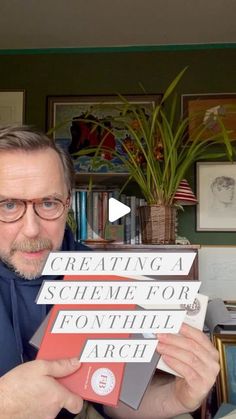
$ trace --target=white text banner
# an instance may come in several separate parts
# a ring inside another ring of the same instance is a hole
[[[172,281],[143,281],[139,280],[133,281],[90,281],[48,280],[43,282],[36,300],[37,304],[114,304],[136,304],[140,305],[165,304],[192,304],[201,284],[199,281],[180,281],[176,280]]]
[[[125,339],[113,340],[115,339],[105,339],[97,340],[89,339],[86,343],[82,353],[80,357],[81,362],[137,362],[150,362],[155,351],[157,346],[158,341],[153,339],[137,339],[133,340]]]
[[[176,275],[188,275],[196,254],[195,252],[106,252],[85,252],[80,251],[76,252],[51,252],[48,257],[42,273],[42,275],[103,275],[129,275],[138,276],[153,275],[157,276]]]
[[[97,333],[160,333],[178,333],[186,313],[185,310],[114,310],[110,311],[84,310],[60,310],[58,313],[52,328],[51,333]]]

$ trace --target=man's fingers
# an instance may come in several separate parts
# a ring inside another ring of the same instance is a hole
[[[79,413],[82,409],[83,405],[83,401],[81,397],[73,393],[66,389],[65,388],[64,395],[64,403],[63,407],[65,408],[72,413],[75,414]]]
[[[219,361],[218,363],[219,356],[217,351],[207,337],[200,331],[185,324],[183,324],[180,331],[180,334],[159,334],[158,337],[159,341],[157,347],[157,351],[162,355],[165,362],[178,373],[186,379],[190,386],[192,382],[197,383],[199,379],[202,381],[202,385],[206,388],[213,384],[219,371]]]
[[[68,359],[64,359],[51,361],[39,360],[40,366],[43,370],[42,372],[44,376],[45,375],[55,378],[61,378],[71,374],[79,368],[81,364],[77,358],[72,358]],[[72,413],[75,414],[79,413],[82,409],[83,405],[83,399],[79,396],[65,388],[63,385],[55,381],[58,389],[58,395],[60,395],[60,408],[65,408]]]
[[[219,359],[218,352],[213,346],[209,338],[201,331],[184,323],[183,323],[180,329],[180,334],[197,342],[208,351],[212,353],[210,354],[217,360]]]
[[[47,361],[49,360],[37,360],[36,363],[36,367],[40,369],[42,374],[45,375],[51,376],[57,378],[66,376],[71,374],[77,370],[81,365],[81,364],[77,358],[72,358],[68,359],[54,360]]]
[[[157,337],[160,342],[167,345],[172,345],[182,349],[189,350],[202,358],[203,360],[209,357],[217,362],[219,359],[219,355],[217,350],[212,344],[207,336],[205,336],[203,332],[186,324],[182,324],[180,331],[180,334],[158,334]]]
[[[199,345],[193,348],[192,347],[192,351],[188,348],[181,348],[177,346],[167,345],[163,343],[159,343],[157,348],[160,354],[162,354],[164,361],[166,356],[170,357],[176,360],[176,366],[178,362],[185,365],[189,367],[202,377],[208,369],[210,364],[210,375],[217,374],[219,371],[219,365],[217,361],[210,356],[208,352]]]

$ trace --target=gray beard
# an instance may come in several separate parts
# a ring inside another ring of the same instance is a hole
[[[1,257],[4,263],[20,277],[20,279],[32,280],[36,279],[41,276],[42,269],[45,261],[28,261],[29,266],[32,267],[32,272],[28,272],[27,270],[22,270],[17,268],[12,262],[12,258],[16,251],[33,252],[43,250],[52,250],[53,246],[51,240],[46,238],[39,238],[37,239],[26,239],[20,242],[14,242],[11,247],[9,254],[2,254]]]
[[[36,270],[38,266],[38,271],[37,269],[36,272],[34,272],[28,273],[21,270],[20,270],[11,263],[8,258],[2,257],[1,259],[4,264],[12,271],[16,273],[19,278],[19,279],[30,280],[28,281],[34,280],[40,277],[41,276],[42,268],[39,269],[38,264],[35,263],[36,267],[35,265]]]

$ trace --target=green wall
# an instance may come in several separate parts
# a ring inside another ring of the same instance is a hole
[[[183,67],[188,66],[189,68],[183,80],[179,86],[179,93],[203,93],[236,92],[236,48],[214,48],[208,49],[161,51],[126,51],[115,52],[110,51],[104,52],[48,53],[16,54],[0,54],[0,89],[26,89],[26,123],[32,125],[42,130],[46,130],[46,95],[92,95],[121,93],[126,94],[132,94],[141,93],[138,83],[141,82],[145,87],[147,93],[158,93],[164,91],[168,84]],[[192,243],[209,244],[236,244],[236,232],[195,232],[195,207],[185,207],[184,213],[179,215],[179,234],[187,236]],[[193,188],[195,188],[195,175],[194,168],[191,174]]]

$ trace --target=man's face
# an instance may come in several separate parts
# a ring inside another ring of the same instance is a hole
[[[63,238],[67,213],[67,209],[59,219],[50,221],[44,220],[35,214],[32,204],[28,204],[25,215],[18,221],[11,223],[5,223],[0,221],[0,257],[4,262],[13,267],[16,272],[28,279],[32,279],[40,276],[43,266],[50,251],[60,249]],[[65,182],[62,164],[56,152],[51,149],[45,149],[31,152],[17,151],[9,151],[0,152],[0,200],[11,198],[28,200],[42,198],[55,197],[60,199],[65,203],[68,196],[68,191]]]

